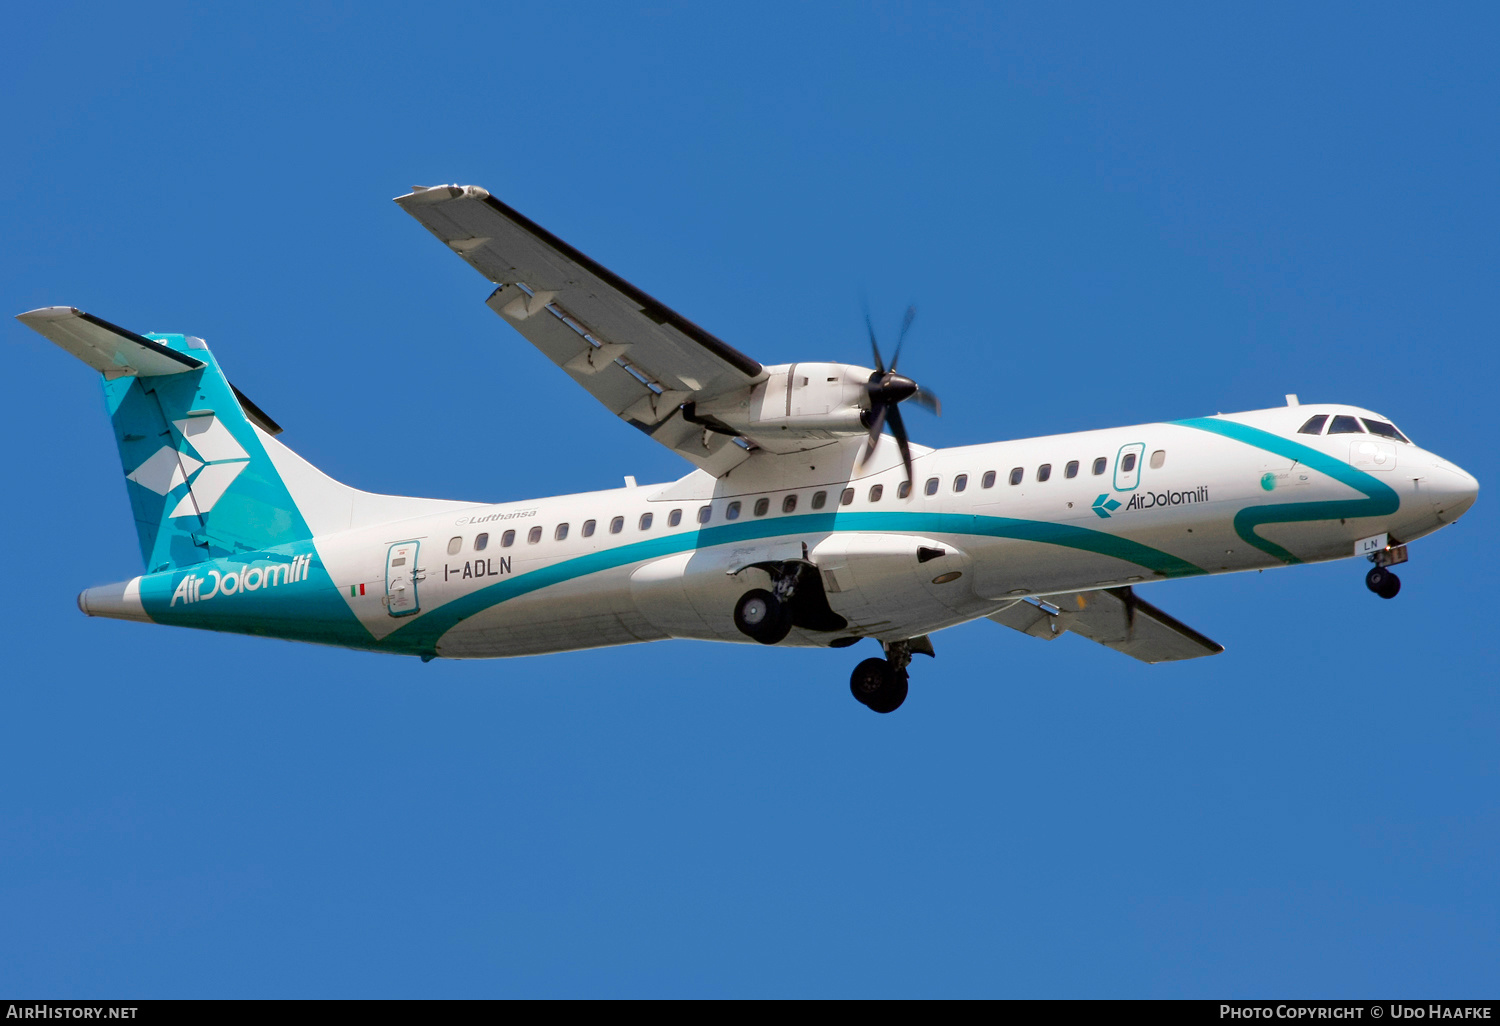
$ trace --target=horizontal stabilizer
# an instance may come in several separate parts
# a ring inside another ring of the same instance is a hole
[[[1224,650],[1222,646],[1136,596],[1132,588],[1122,587],[1049,596],[1037,601],[1020,600],[989,616],[991,620],[1027,634],[1049,640],[1070,631],[1147,663],[1182,660],[1218,654]]]
[[[17,315],[18,320],[111,379],[126,376],[146,377],[176,374],[203,368],[203,362],[152,340],[72,307],[59,306],[41,308]]]

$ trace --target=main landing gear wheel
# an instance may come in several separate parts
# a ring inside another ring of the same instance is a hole
[[[850,688],[854,698],[874,711],[880,713],[889,713],[900,707],[908,695],[908,674],[903,670],[895,670],[885,658],[870,658],[859,663],[851,675]]]
[[[1384,567],[1377,566],[1371,569],[1366,576],[1366,585],[1370,590],[1384,599],[1392,599],[1399,593],[1401,586],[1400,580],[1395,573]]]
[[[786,637],[792,626],[791,608],[770,592],[762,589],[753,589],[742,596],[737,605],[734,614],[735,625],[742,633],[763,644],[775,645]]]

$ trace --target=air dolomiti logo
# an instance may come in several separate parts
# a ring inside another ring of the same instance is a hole
[[[233,595],[297,582],[306,579],[312,555],[296,556],[290,563],[252,566],[241,570],[224,573],[218,570],[209,570],[203,575],[190,574],[180,581],[169,603],[169,608],[181,601],[186,604],[209,600],[220,595]]]
[[[1208,486],[1200,486],[1192,491],[1137,492],[1130,495],[1129,500],[1125,503],[1110,497],[1109,493],[1101,493],[1094,501],[1091,508],[1101,518],[1107,519],[1123,508],[1124,512],[1148,510],[1156,508],[1208,502]]]
[[[171,446],[164,446],[126,476],[130,480],[164,497],[180,485],[188,484],[189,488],[169,514],[168,518],[202,515],[208,512],[249,463],[249,456],[213,413],[172,422],[183,438],[185,448],[191,448],[198,458]]]

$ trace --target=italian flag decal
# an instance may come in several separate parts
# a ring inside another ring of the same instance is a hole
[[[366,585],[364,584],[350,585],[350,597],[357,597],[365,594]]]

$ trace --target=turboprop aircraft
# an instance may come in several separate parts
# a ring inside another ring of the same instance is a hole
[[[1474,503],[1479,485],[1467,472],[1411,442],[1388,417],[1348,404],[1287,405],[1272,409],[942,449],[910,443],[901,405],[938,410],[936,398],[898,371],[899,341],[887,366],[871,329],[873,368],[814,361],[766,367],[683,317],[475,186],[420,187],[394,201],[493,284],[486,305],[617,416],[696,466],[676,482],[494,504],[370,494],[333,481],[278,442],[278,425],[229,383],[203,339],[179,334],[137,334],[69,306],[32,310],[18,319],[100,373],[147,573],[81,593],[85,614],[436,658],[516,657],[676,637],[838,649],[872,638],[884,652],[855,666],[850,690],[868,709],[889,713],[905,701],[912,654],[934,655],[930,634],[980,617],[1044,641],[1070,632],[1149,663],[1216,655],[1223,647],[1137,596],[1141,583],[1363,556],[1373,563],[1365,582],[1381,598],[1395,597],[1408,543],[1453,522]]]

